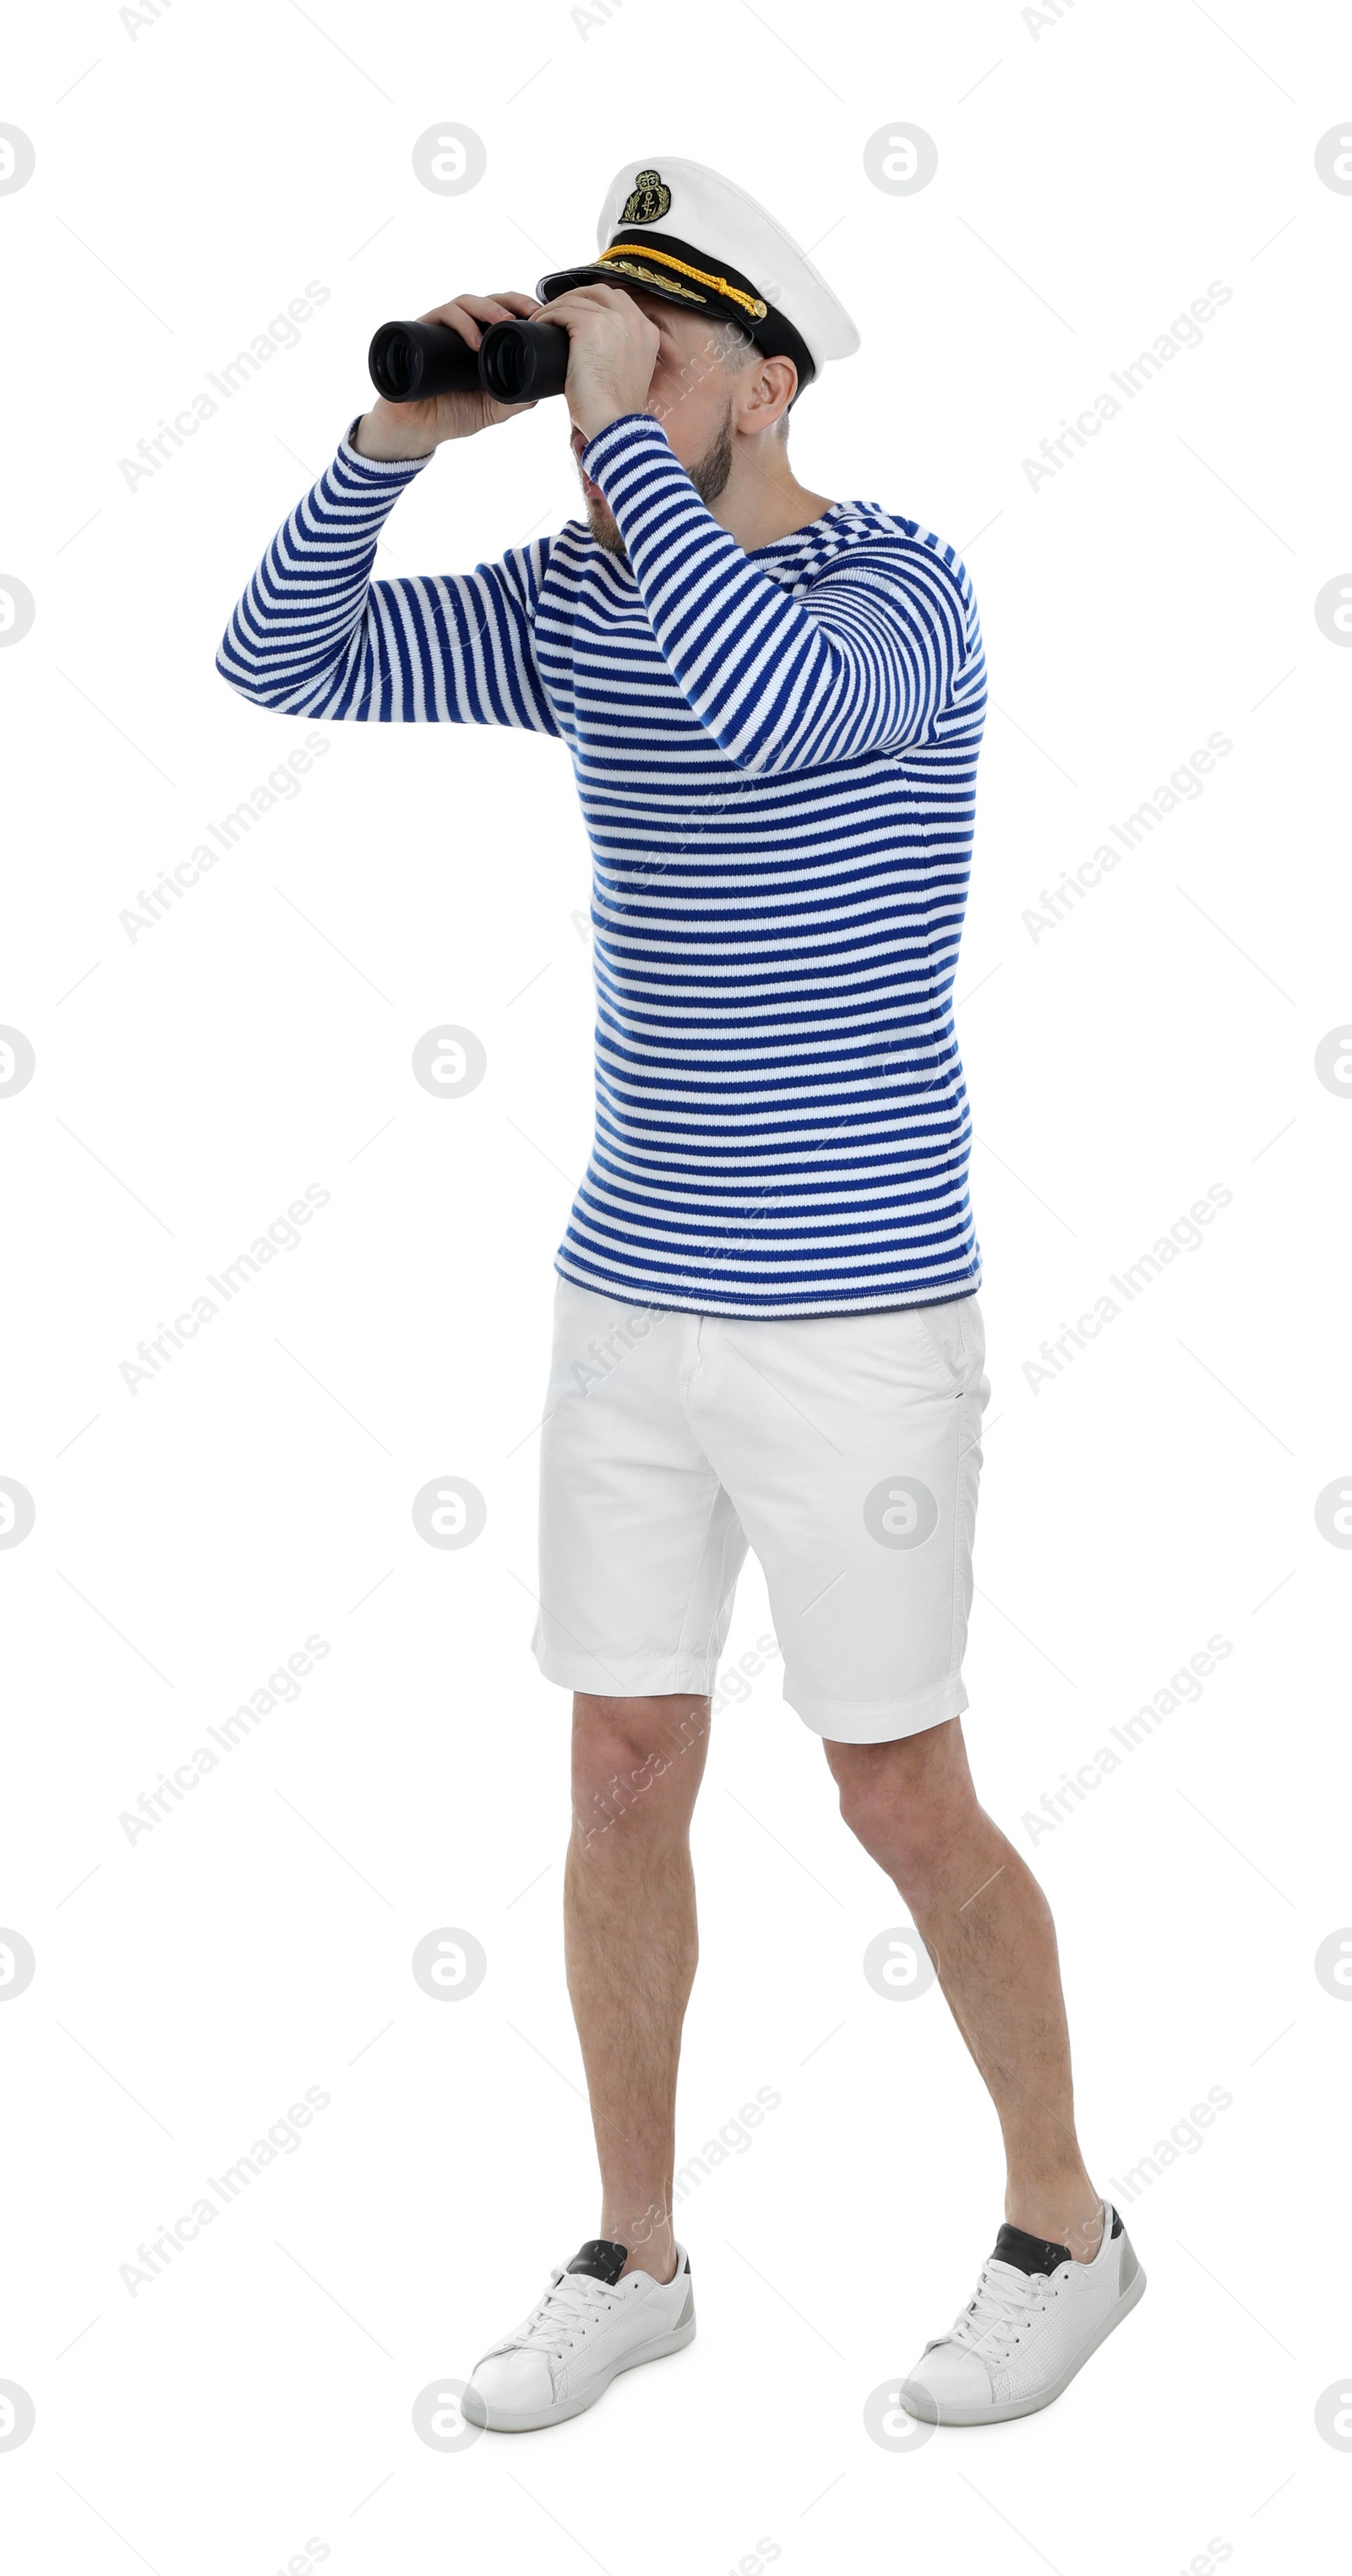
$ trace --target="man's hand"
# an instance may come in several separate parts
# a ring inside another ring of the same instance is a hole
[[[645,411],[660,344],[660,333],[628,292],[597,283],[573,289],[540,308],[544,318],[567,329],[571,343],[565,394],[573,420],[588,440],[620,416]]]
[[[534,407],[533,402],[507,406],[493,400],[481,387],[446,393],[421,401],[394,405],[381,398],[363,415],[352,435],[357,452],[378,462],[426,457],[439,443],[472,435]],[[419,318],[424,324],[443,324],[458,332],[471,349],[478,350],[485,327],[510,318],[528,319],[545,309],[535,299],[517,290],[491,296],[464,294]]]

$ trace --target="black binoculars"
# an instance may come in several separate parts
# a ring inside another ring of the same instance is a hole
[[[409,403],[449,392],[481,388],[505,405],[534,400],[563,393],[569,358],[569,335],[562,326],[545,322],[510,320],[497,323],[484,330],[477,352],[448,324],[390,321],[378,328],[370,345],[368,361],[371,378],[381,396],[391,403]]]

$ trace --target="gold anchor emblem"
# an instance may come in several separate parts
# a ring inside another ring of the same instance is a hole
[[[662,181],[657,169],[647,169],[636,173],[636,182],[622,209],[620,221],[627,224],[641,224],[654,222],[665,216],[671,206],[671,192]]]

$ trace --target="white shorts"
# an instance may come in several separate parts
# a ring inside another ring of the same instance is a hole
[[[784,1666],[783,1695],[812,1731],[839,1742],[878,1743],[920,1732],[956,1716],[969,1704],[960,1672],[970,1606],[981,1413],[988,1399],[982,1322],[975,1296],[895,1310],[774,1320],[729,1318],[636,1306],[559,1280],[541,1462],[540,1605],[532,1647],[544,1676],[574,1690],[611,1697],[711,1693],[748,1544],[762,1563]]]

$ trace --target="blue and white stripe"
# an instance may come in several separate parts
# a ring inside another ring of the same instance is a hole
[[[583,461],[615,514],[629,562],[602,550],[582,521],[467,575],[371,581],[377,536],[399,492],[428,461],[387,465],[360,457],[348,442],[276,536],[228,624],[217,667],[254,704],[339,721],[467,721],[531,728],[568,744],[594,855],[593,929],[597,999],[595,1144],[555,1266],[568,1279],[622,1299],[727,1315],[781,1317],[928,1302],[973,1290],[981,1272],[967,1189],[971,1123],[952,1019],[952,989],[968,881],[986,672],[972,582],[951,546],[872,503],[838,502],[812,525],[749,555],[713,519],[650,416],[625,416],[589,442]]]

